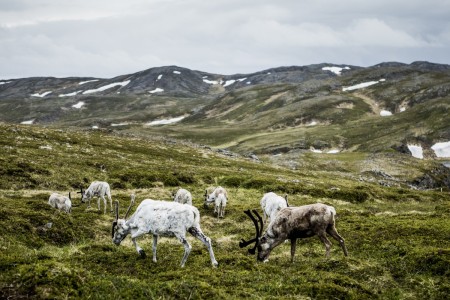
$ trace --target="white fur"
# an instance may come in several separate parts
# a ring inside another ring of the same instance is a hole
[[[216,213],[218,218],[220,217],[222,218],[224,217],[225,209],[225,208],[227,204],[227,199],[223,193],[219,193],[219,195],[215,198],[215,202],[214,213]]]
[[[173,199],[174,201],[179,203],[192,205],[192,197],[191,193],[188,190],[181,188],[174,194]]]
[[[264,194],[264,195],[260,202],[261,207],[263,211],[263,217],[264,221],[268,218],[270,218],[270,220],[273,220],[278,212],[283,208],[288,207],[286,199],[272,192],[271,192]]]
[[[115,228],[113,222],[113,241],[117,246],[129,233],[139,255],[146,257],[143,249],[137,245],[136,240],[140,235],[147,234],[153,234],[153,261],[157,262],[156,254],[157,242],[158,236],[174,236],[184,245],[185,251],[181,263],[181,267],[184,267],[186,261],[192,248],[185,237],[187,231],[200,240],[208,249],[213,267],[218,265],[214,255],[210,238],[204,235],[200,227],[200,215],[198,209],[193,206],[176,202],[160,201],[146,199],[137,207],[136,211],[128,220],[122,219],[118,219]]]
[[[104,207],[104,213],[106,213],[107,203],[107,199],[106,201],[105,195],[107,196],[110,202],[111,213],[113,209],[112,206],[112,201],[110,187],[108,183],[106,182],[99,181],[95,181],[90,184],[90,185],[87,190],[85,190],[82,196],[82,202],[86,202],[87,201],[89,202],[88,207],[90,207],[90,200],[95,196],[99,197],[98,198],[97,203],[98,201],[98,209],[100,212],[100,198],[103,199]]]
[[[208,194],[208,191],[206,191],[205,203],[207,204],[214,203],[216,198],[219,194],[223,194],[227,200],[228,198],[227,192],[223,187],[219,186],[215,188],[212,193]]]
[[[72,204],[70,198],[59,194],[57,193],[52,193],[49,198],[48,204],[51,206],[67,213],[70,213],[71,211]]]

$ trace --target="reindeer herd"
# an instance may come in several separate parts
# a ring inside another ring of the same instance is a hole
[[[169,201],[146,199],[142,200],[132,215],[128,218],[131,209],[135,202],[135,195],[132,193],[130,204],[123,218],[119,218],[119,202],[114,200],[114,211],[110,187],[107,182],[99,181],[93,181],[86,190],[80,189],[82,203],[88,202],[88,208],[92,198],[97,196],[97,208],[101,211],[100,199],[103,199],[105,215],[107,208],[107,197],[110,204],[110,211],[115,213],[115,218],[112,224],[112,242],[119,246],[124,238],[129,234],[139,256],[146,258],[146,253],[137,243],[137,238],[145,234],[151,234],[153,238],[152,254],[154,262],[157,262],[157,241],[160,236],[174,236],[184,245],[184,254],[180,264],[183,268],[192,248],[185,236],[187,232],[202,242],[208,250],[213,267],[219,266],[215,257],[210,238],[204,234],[200,226],[200,214],[198,209],[192,205],[192,195],[188,190],[181,188],[172,194],[173,201]],[[330,256],[331,243],[327,237],[327,234],[339,243],[346,257],[348,254],[344,240],[338,233],[335,227],[336,212],[334,207],[319,203],[295,207],[290,207],[286,196],[282,197],[272,192],[264,194],[260,202],[263,218],[255,209],[243,211],[252,221],[255,227],[255,237],[247,241],[243,239],[238,245],[242,248],[253,245],[248,251],[251,255],[257,253],[257,260],[267,262],[270,254],[273,249],[285,241],[290,240],[291,244],[291,263],[294,259],[297,239],[311,237],[317,235],[325,246],[326,258]],[[228,200],[228,192],[220,186],[211,191],[207,189],[204,196],[204,208],[214,205],[214,214],[219,218],[224,218],[225,210]],[[70,192],[68,197],[53,192],[49,198],[48,205],[67,213],[71,213],[72,202]],[[268,223],[266,230],[264,231],[264,222]]]

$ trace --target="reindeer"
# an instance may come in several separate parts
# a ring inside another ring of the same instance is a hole
[[[51,206],[67,213],[71,213],[72,204],[71,199],[71,194],[69,191],[69,195],[68,197],[61,195],[57,193],[52,193],[49,198],[48,204]]]
[[[184,267],[186,261],[191,251],[191,246],[186,238],[186,232],[188,232],[202,242],[208,249],[212,265],[215,267],[218,265],[214,255],[210,238],[204,235],[200,227],[200,215],[198,209],[191,205],[168,201],[158,201],[150,199],[144,199],[137,208],[135,213],[127,220],[127,217],[133,203],[131,203],[123,219],[119,219],[118,211],[119,207],[117,200],[115,203],[116,219],[112,224],[112,240],[114,244],[119,245],[124,238],[129,234],[138,253],[144,258],[146,257],[144,250],[137,244],[136,239],[140,236],[147,233],[153,235],[153,261],[157,263],[157,241],[159,236],[175,236],[184,246],[184,255],[181,261],[181,267]]]
[[[100,198],[103,199],[104,207],[104,212],[106,215],[107,201],[105,198],[105,194],[107,196],[110,202],[110,212],[113,212],[112,203],[111,193],[109,184],[106,182],[99,181],[95,181],[90,184],[90,185],[87,190],[83,191],[83,190],[82,186],[80,193],[82,194],[82,198],[81,200],[84,204],[87,200],[88,202],[88,207],[91,207],[90,202],[91,199],[95,196],[99,197],[98,198],[97,203],[98,201],[98,209],[100,212]]]
[[[330,256],[331,243],[325,234],[328,234],[339,242],[345,256],[349,256],[348,255],[344,240],[338,233],[335,227],[335,218],[336,212],[334,207],[319,203],[297,207],[289,207],[282,209],[270,223],[264,234],[262,234],[263,228],[263,222],[261,217],[256,210],[251,211],[249,210],[243,212],[248,215],[254,223],[256,231],[256,238],[247,241],[243,240],[238,244],[242,248],[254,243],[254,248],[247,250],[254,255],[257,248],[257,260],[266,262],[272,250],[287,239],[291,239],[291,262],[293,262],[296,249],[296,240],[299,238],[305,238],[317,235],[324,244],[326,251],[326,258]],[[253,213],[258,218],[258,222],[253,215]]]
[[[282,197],[273,192],[270,192],[265,194],[264,193],[263,197],[260,202],[261,207],[263,211],[263,220],[266,221],[269,217],[271,221],[272,220],[274,219],[276,215],[281,209],[289,206],[287,200],[287,195],[285,195],[285,198]]]
[[[227,203],[227,199],[223,193],[220,193],[215,199],[214,213],[218,214],[217,215],[217,218],[222,218],[224,217],[225,209]]]
[[[192,197],[191,193],[188,190],[181,188],[174,192],[172,193],[172,197],[175,202],[179,202],[179,203],[192,205]]]
[[[206,207],[210,204],[215,203],[215,199],[220,195],[218,194],[223,194],[227,200],[228,198],[227,192],[224,187],[218,186],[210,193],[209,194],[208,189],[205,190],[204,201],[205,199],[204,206],[205,207]]]

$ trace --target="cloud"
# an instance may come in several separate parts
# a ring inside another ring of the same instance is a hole
[[[447,63],[450,44],[450,26],[447,20],[450,13],[450,2],[434,0],[426,3],[418,0],[378,1],[366,2],[354,0],[342,0],[330,6],[330,1],[322,0],[285,1],[253,0],[244,1],[230,0],[203,1],[197,0],[95,0],[62,1],[52,0],[0,0],[0,78],[44,75],[63,76],[87,76],[110,77],[157,66],[174,64],[194,69],[226,74],[252,72],[282,65],[301,65],[324,62],[351,64],[366,66],[389,60],[407,62],[419,60]]]

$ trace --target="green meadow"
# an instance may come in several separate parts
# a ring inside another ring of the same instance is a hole
[[[430,160],[418,160],[398,152],[320,154],[310,153],[289,154],[282,162],[279,157],[261,155],[259,162],[242,156],[232,157],[224,156],[208,147],[154,136],[98,131],[57,130],[43,127],[0,124],[0,299],[239,299],[252,297],[258,299],[447,299],[450,292],[450,197],[448,189],[419,190],[411,187],[411,182],[426,173],[431,175],[440,163]],[[189,237],[193,249],[183,269],[180,264],[184,248],[175,238],[161,238],[158,244],[158,263],[151,261],[151,236],[141,238],[140,245],[148,254],[146,259],[140,258],[128,236],[119,247],[111,241],[111,224],[115,216],[97,211],[95,202],[89,209],[76,192],[96,179],[110,182],[113,200],[119,200],[121,217],[125,213],[132,192],[136,194],[137,203],[147,198],[171,201],[171,192],[182,186],[192,192],[194,205],[200,210],[202,231],[212,239],[218,267],[212,268],[207,250],[201,242]],[[335,206],[337,213],[336,228],[346,241],[349,256],[345,258],[338,244],[334,240],[330,259],[325,258],[325,248],[317,237],[299,240],[295,260],[290,263],[290,243],[285,243],[274,249],[267,263],[256,262],[257,258],[238,246],[240,240],[252,238],[254,234],[253,224],[242,211],[249,209],[261,210],[259,203],[265,191],[288,195],[291,207],[319,202]],[[203,196],[206,188],[220,185],[228,189],[229,201],[223,220],[215,217],[212,207],[203,207]],[[58,212],[46,203],[51,192],[72,195],[72,214]],[[396,178],[383,178],[379,175],[390,174]]]

